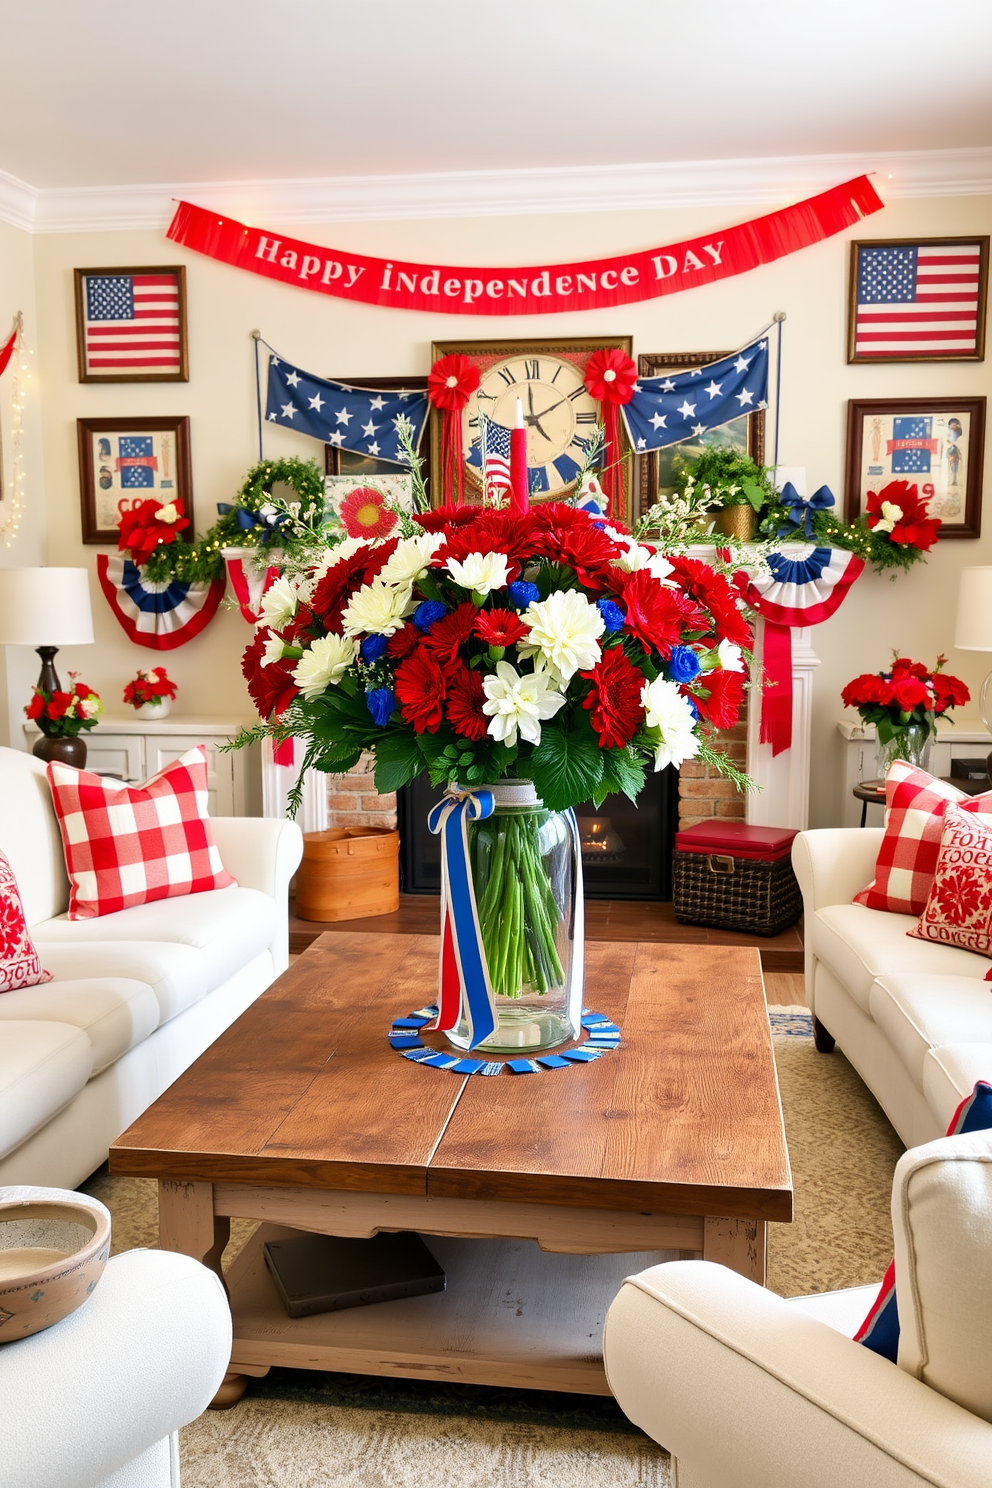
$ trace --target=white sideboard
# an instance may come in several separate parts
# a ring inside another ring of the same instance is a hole
[[[860,781],[876,778],[876,732],[874,726],[841,720],[837,726],[844,741],[843,797],[838,825],[858,827],[861,821],[862,803],[853,796],[853,789]],[[945,719],[938,721],[937,737],[931,753],[930,770],[936,776],[949,777],[952,758],[984,758],[992,749],[992,737],[980,720],[964,719],[955,724]],[[868,804],[866,826],[882,825],[884,812],[882,807]]]
[[[212,816],[256,816],[262,814],[260,765],[257,746],[232,752],[222,752],[220,745],[236,737],[245,721],[232,719],[210,720],[170,716],[162,721],[104,716],[96,728],[82,735],[87,745],[87,769],[135,783],[142,782],[188,750],[201,744],[207,749],[209,804],[208,809]],[[36,724],[25,723],[24,728],[29,750],[40,734]]]

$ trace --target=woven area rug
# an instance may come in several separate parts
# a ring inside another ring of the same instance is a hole
[[[611,1399],[272,1369],[230,1412],[208,1412],[182,1432],[183,1488],[436,1488],[478,1488],[669,1488],[669,1455],[629,1424]],[[903,1147],[878,1106],[841,1054],[817,1055],[808,1012],[803,1008],[774,1008],[770,1013],[795,1190],[795,1223],[770,1227],[768,1286],[785,1296],[880,1281],[892,1254],[889,1206],[892,1172]],[[151,1180],[113,1179],[103,1169],[84,1186],[114,1212],[114,1251],[156,1244],[155,1184]],[[252,1232],[249,1222],[234,1222],[228,1261]]]

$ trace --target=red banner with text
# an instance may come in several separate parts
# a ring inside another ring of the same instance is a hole
[[[739,274],[822,241],[884,206],[867,177],[862,176],[799,203],[727,229],[666,246],[600,260],[519,267],[446,266],[374,258],[309,243],[247,225],[181,201],[167,235],[176,242],[218,260],[285,283],[341,298],[394,308],[442,313],[503,316],[540,313],[561,313],[635,303]]]

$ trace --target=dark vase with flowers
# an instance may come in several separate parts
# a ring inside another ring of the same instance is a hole
[[[102,708],[101,700],[94,690],[77,680],[78,674],[71,672],[72,690],[64,690],[52,668],[51,677],[43,675],[43,680],[52,686],[36,686],[31,701],[24,710],[28,718],[38,724],[42,734],[33,747],[33,755],[45,761],[55,760],[81,769],[86,765],[87,744],[80,734],[95,727]]]

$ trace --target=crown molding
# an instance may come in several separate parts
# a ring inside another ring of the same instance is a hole
[[[874,173],[880,194],[887,199],[955,196],[992,195],[992,146],[969,149],[821,155],[516,170],[73,188],[38,189],[0,170],[0,219],[32,233],[155,230],[167,226],[179,197],[240,220],[284,226],[356,221],[428,219],[766,204],[799,199],[863,173]]]

